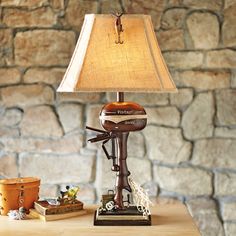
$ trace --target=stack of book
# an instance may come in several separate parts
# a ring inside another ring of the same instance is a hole
[[[46,201],[38,201],[34,203],[34,208],[36,209],[30,209],[30,215],[34,218],[38,218],[44,221],[50,221],[55,220],[64,219],[81,215],[85,214],[86,212],[83,208],[83,203],[79,201],[75,203],[71,204],[55,205],[51,205]]]

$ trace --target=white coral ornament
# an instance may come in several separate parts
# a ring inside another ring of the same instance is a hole
[[[143,212],[143,216],[146,216],[151,214],[150,209],[150,205],[153,205],[148,196],[148,195],[147,191],[142,188],[141,186],[134,182],[132,178],[129,178],[129,183],[131,187],[133,194],[133,198],[134,202],[137,207],[137,209],[141,212]]]

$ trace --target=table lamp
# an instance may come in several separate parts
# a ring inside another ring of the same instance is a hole
[[[97,209],[94,216],[94,225],[151,225],[151,218],[149,208],[149,201],[144,190],[130,178],[131,173],[128,169],[127,162],[127,141],[130,132],[142,130],[146,126],[147,120],[147,114],[142,106],[133,102],[125,101],[124,96],[124,92],[177,92],[176,87],[170,75],[161,53],[155,34],[150,15],[114,13],[116,14],[86,14],[78,41],[71,60],[63,79],[57,91],[60,92],[117,92],[117,101],[106,104],[101,110],[99,119],[103,129],[97,129],[90,127],[85,127],[98,133],[96,137],[87,140],[91,142],[102,141],[102,147],[108,159],[113,161],[112,171],[117,172],[114,192],[102,196],[102,206]],[[112,143],[112,148],[110,155],[105,146],[110,139]],[[124,198],[126,191],[128,198]]]

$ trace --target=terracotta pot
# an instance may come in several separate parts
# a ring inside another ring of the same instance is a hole
[[[3,215],[7,215],[7,213],[11,210],[19,209],[19,207],[23,207],[27,209],[27,211],[34,206],[34,201],[38,200],[39,187],[40,183],[40,179],[32,177],[25,177],[23,178],[6,179],[0,180],[0,214]]]

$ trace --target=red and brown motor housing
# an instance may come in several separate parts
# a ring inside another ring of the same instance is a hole
[[[113,102],[105,105],[102,109],[100,115],[100,121],[102,126],[106,131],[113,132],[126,132],[142,130],[146,125],[147,121],[147,115],[143,107],[136,103],[132,102]]]

